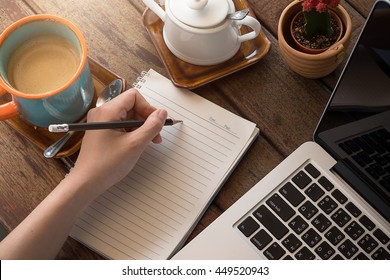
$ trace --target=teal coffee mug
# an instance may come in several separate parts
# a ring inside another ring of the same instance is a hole
[[[39,14],[24,18],[10,25],[0,36],[0,95],[9,94],[13,97],[10,102],[0,105],[0,120],[5,120],[20,115],[31,124],[41,127],[47,127],[51,124],[60,123],[71,123],[81,118],[88,110],[92,102],[94,94],[94,87],[88,63],[86,41],[78,28],[68,20],[54,15]]]

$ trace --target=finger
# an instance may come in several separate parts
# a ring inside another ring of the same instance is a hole
[[[160,133],[156,136],[154,137],[156,138],[153,138],[152,142],[156,144],[158,144],[162,143],[162,137]]]
[[[114,107],[118,107],[125,108],[127,111],[134,107],[135,99],[136,98],[135,96],[138,92],[136,89],[132,88],[125,91],[102,106],[104,106],[109,105]]]
[[[167,111],[162,109],[157,109],[153,113],[149,115],[144,124],[131,133],[129,135],[130,139],[143,146],[144,148],[152,141],[156,143],[161,143],[161,137],[159,134],[164,125],[165,121],[167,117]]]
[[[111,106],[122,110],[120,115],[122,119],[146,119],[152,112],[156,110],[156,108],[149,104],[149,102],[140,94],[138,90],[133,88],[126,91],[113,100],[112,101]]]
[[[135,89],[129,89],[121,94],[115,98],[104,104],[101,107],[90,110],[88,116],[88,120],[103,121],[125,120],[132,119],[146,119],[148,115],[157,109],[150,105],[142,95]]]
[[[146,119],[150,114],[156,110],[156,108],[149,103],[137,90],[134,95],[135,99],[134,105],[132,109],[132,111],[134,114],[133,118],[134,117],[137,119]]]
[[[102,109],[106,109],[110,115],[110,116],[118,119],[119,120],[127,120],[129,115],[132,115],[128,112],[132,112],[134,108],[136,101],[136,95],[139,94],[137,90],[133,89],[129,89],[124,92],[109,102],[107,103],[107,107],[103,107]]]
[[[126,119],[128,110],[129,110],[134,106],[135,100],[135,92],[131,91],[126,91],[121,94],[108,102],[103,104],[102,106],[91,109],[88,113],[87,118],[88,121],[113,121],[122,120]]]

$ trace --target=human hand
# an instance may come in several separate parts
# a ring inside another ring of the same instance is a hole
[[[51,259],[55,257],[66,239],[81,211],[98,196],[125,176],[134,166],[144,150],[150,142],[160,143],[162,139],[159,134],[167,117],[167,112],[161,109],[157,110],[153,107],[134,89],[130,89],[98,108],[90,110],[87,117],[88,122],[97,122],[116,121],[132,119],[146,120],[142,126],[132,131],[118,130],[93,130],[87,131],[84,137],[79,155],[74,167],[71,171],[45,199],[0,243],[0,259]]]
[[[80,180],[84,180],[89,185],[93,185],[92,190],[92,196],[97,196],[126,176],[132,169],[138,160],[140,156],[150,142],[159,143],[163,140],[159,134],[167,117],[167,112],[161,109],[157,110],[146,101],[138,91],[134,89],[130,89],[100,107],[90,110],[87,117],[87,122],[101,122],[127,120],[145,120],[145,123],[140,127],[132,131],[104,129],[105,130],[93,130],[87,131],[84,137],[79,155],[74,168],[71,172],[72,176],[79,176]]]

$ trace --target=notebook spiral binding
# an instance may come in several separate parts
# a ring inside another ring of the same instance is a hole
[[[143,71],[139,74],[141,75],[135,79],[137,80],[132,84],[133,88],[139,89],[143,86],[140,84],[142,84],[146,82],[145,77],[147,77],[149,75],[147,71]]]

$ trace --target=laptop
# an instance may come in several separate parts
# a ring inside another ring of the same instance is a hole
[[[352,52],[314,133],[314,140],[303,144],[283,161],[189,243],[173,256],[173,259],[363,259],[390,259],[390,2],[381,0],[375,3],[361,34]]]

